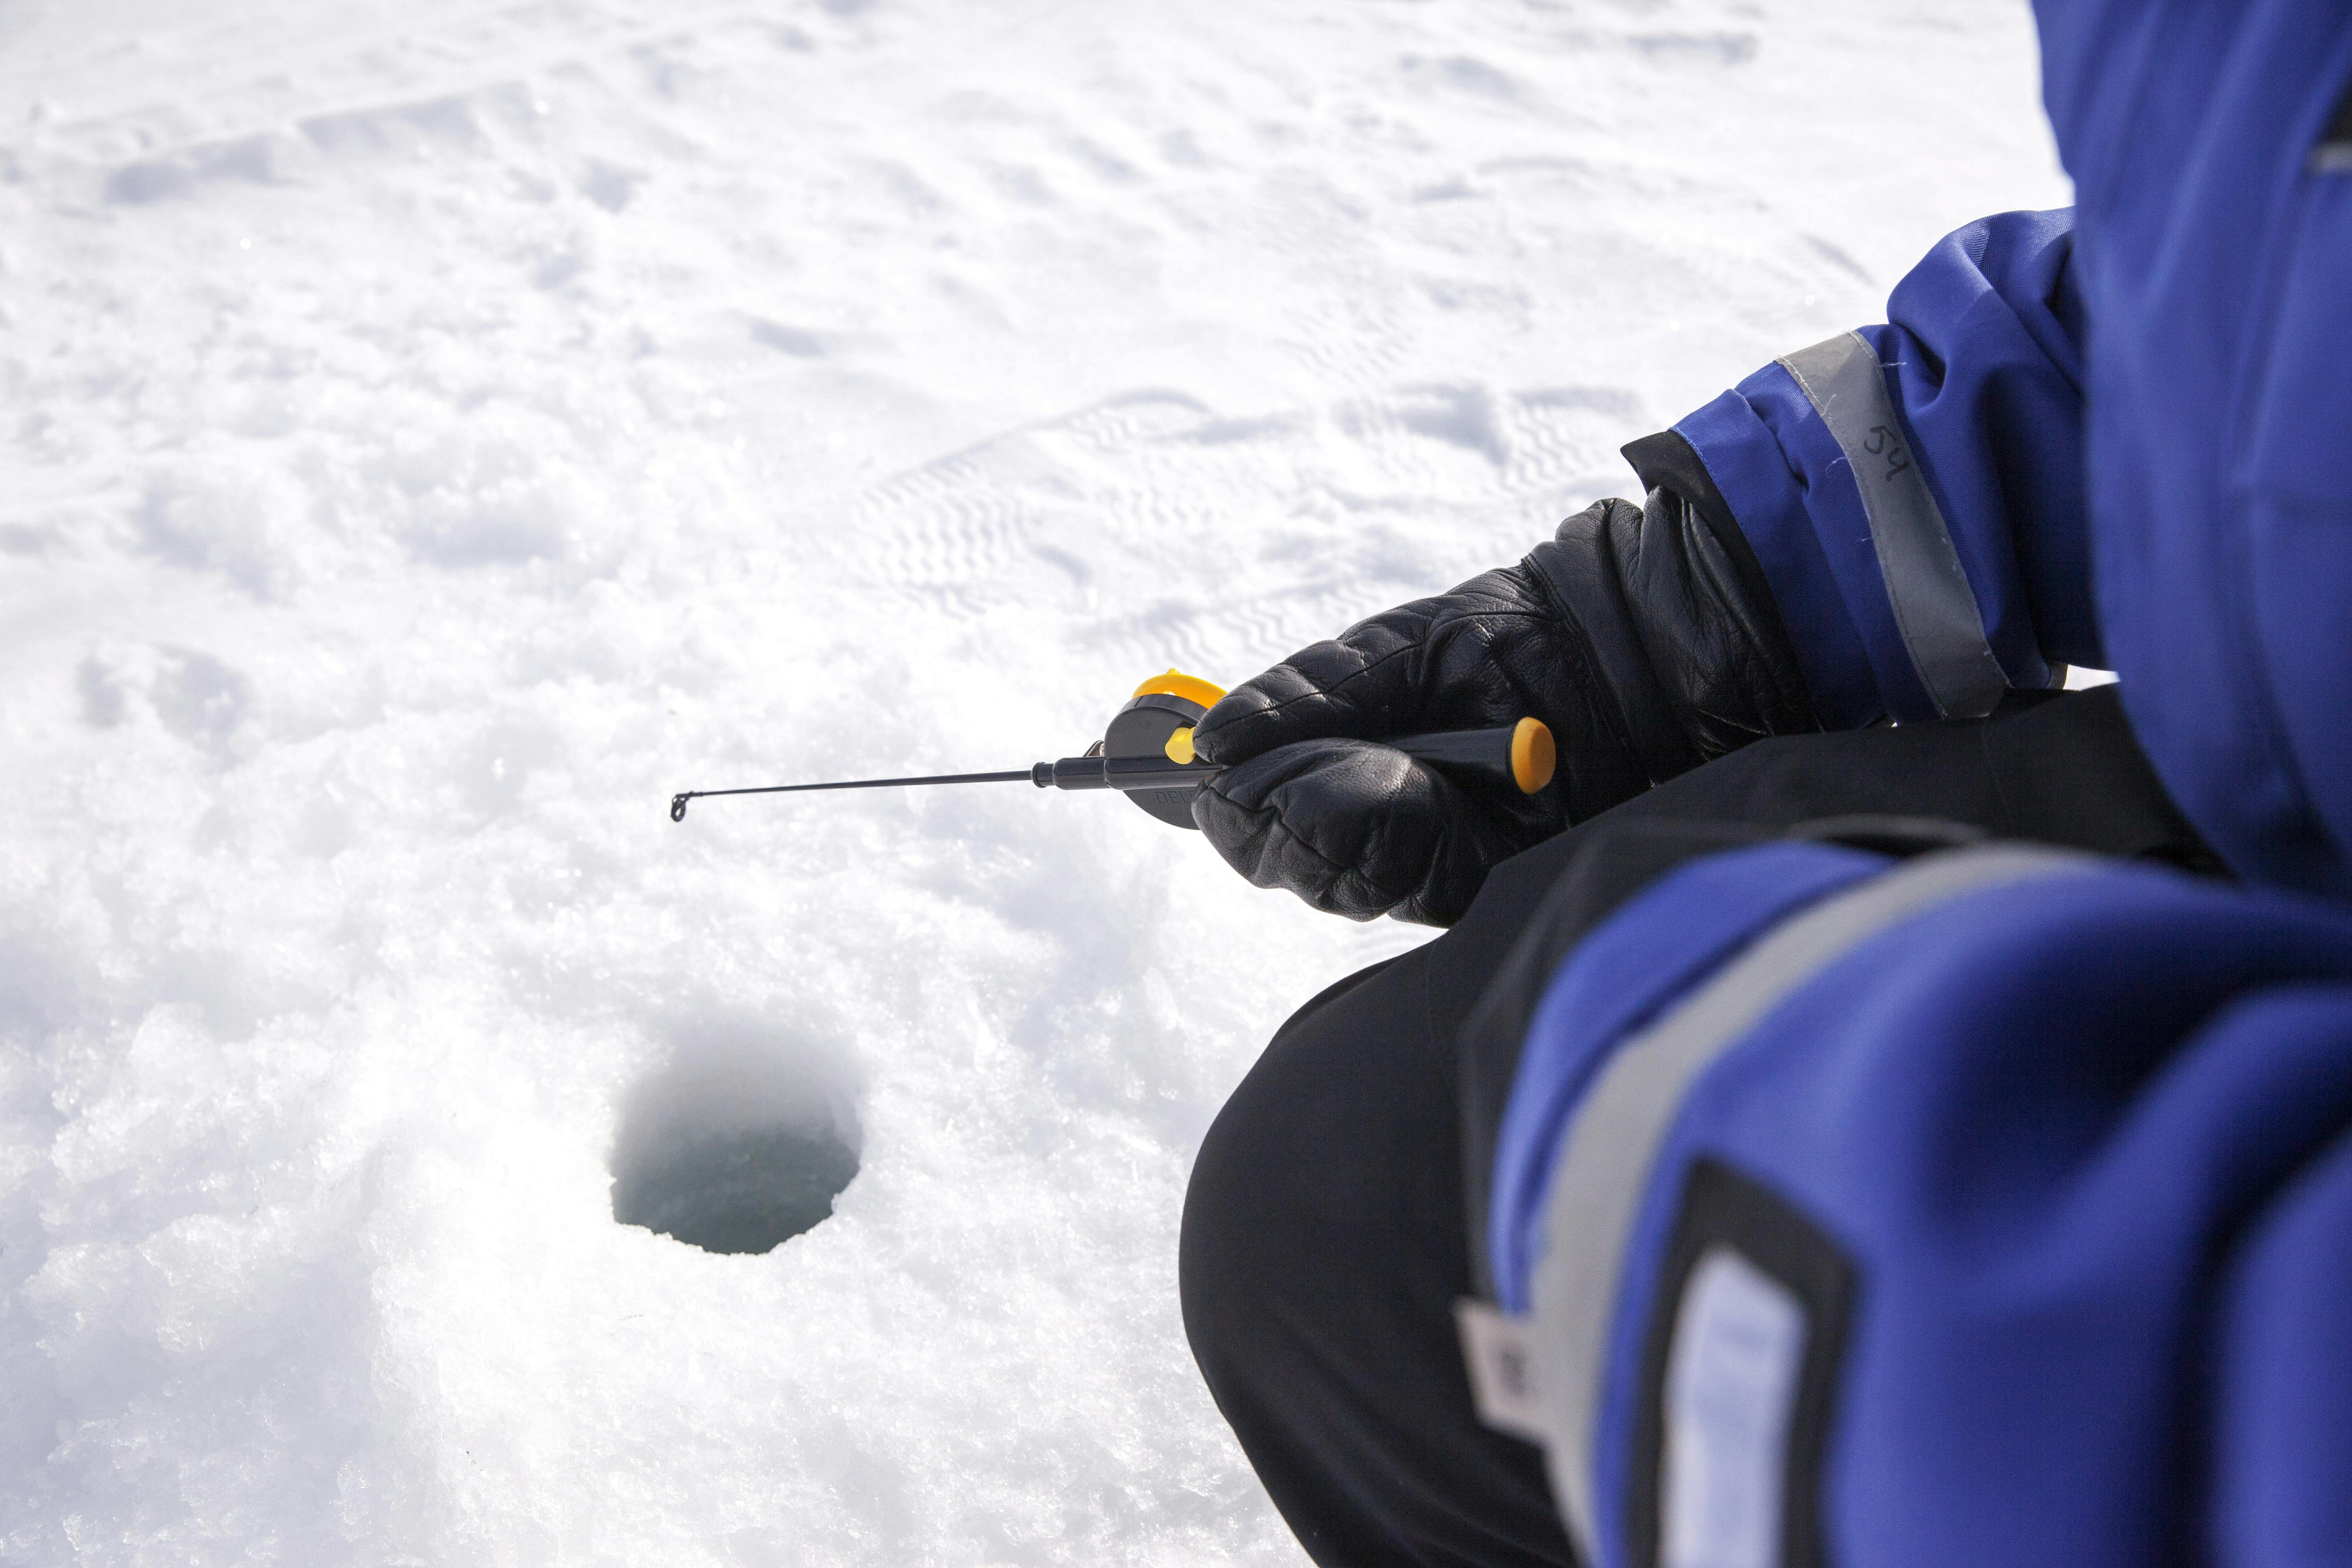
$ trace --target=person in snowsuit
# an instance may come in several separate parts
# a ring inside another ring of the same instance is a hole
[[[1597,503],[1522,561],[1313,646],[1233,692],[1197,727],[1196,753],[1228,768],[1196,801],[1195,820],[1238,870],[1328,910],[1446,925],[1436,942],[1331,986],[1281,1029],[1205,1138],[1187,1201],[1181,1264],[1185,1325],[1206,1381],[1284,1517],[1321,1564],[2352,1563],[2352,14],[2334,0],[2042,0],[2045,99],[2079,205],[1982,219],[1948,237],[1893,290],[1886,321],[1789,354],[1627,453],[1647,499]],[[1481,795],[1374,742],[1384,735],[1504,723],[1526,712],[1555,730],[1562,778],[1531,801]],[[2117,688],[2053,691],[2073,664],[2117,670]]]

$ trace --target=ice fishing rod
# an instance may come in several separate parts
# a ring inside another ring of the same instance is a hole
[[[962,784],[1028,782],[1040,788],[1118,791],[1155,817],[1172,826],[1193,829],[1190,803],[1200,787],[1224,769],[1195,759],[1192,745],[1193,726],[1225,692],[1212,683],[1171,669],[1143,683],[1087,752],[1018,770],[682,792],[671,797],[670,819],[683,822],[689,800],[719,796]],[[1534,795],[1550,784],[1557,762],[1553,737],[1543,722],[1529,716],[1510,726],[1391,738],[1377,742],[1449,771],[1509,783],[1524,794]]]

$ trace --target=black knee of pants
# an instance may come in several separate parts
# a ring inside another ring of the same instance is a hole
[[[1205,1140],[1188,1193],[1180,1261],[1185,1325],[1205,1378],[1274,1500],[1318,1564],[1564,1563],[1570,1559],[1534,1448],[1477,1426],[1451,1328],[1450,1304],[1469,1288],[1454,1103],[1447,1055],[1419,1037],[1400,1049],[1355,1050],[1393,1030],[1392,1011],[1414,1007],[1414,969],[1392,962],[1271,1045]]]
[[[1186,1199],[1180,1264],[1185,1328],[1206,1381],[1274,1500],[1311,1556],[1320,1564],[1562,1564],[1572,1561],[1534,1448],[1478,1426],[1453,1331],[1451,1303],[1470,1289],[1452,1039],[1455,1027],[1549,879],[1551,856],[1535,850],[1495,874],[1473,915],[1429,945],[1345,980],[1302,1007],[1277,1035],[1213,1124],[1197,1161]]]
[[[1671,782],[1496,868],[1464,921],[1426,946],[1341,982],[1307,1004],[1281,1028],[1204,1139],[1188,1193],[1179,1260],[1185,1328],[1206,1382],[1276,1505],[1314,1559],[1322,1565],[1549,1564],[1572,1562],[1535,1449],[1478,1426],[1452,1327],[1451,1302],[1471,1291],[1454,1043],[1462,1024],[1562,868],[1592,834],[1627,818],[1782,827],[1813,818],[1867,813],[1946,817],[2007,837],[2194,862],[2203,852],[2144,764],[2110,693],[2061,700],[1988,721],[1764,742]]]

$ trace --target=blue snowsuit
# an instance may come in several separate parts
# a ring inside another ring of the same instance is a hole
[[[2352,12],[2338,0],[2046,0],[2038,6],[2048,109],[2079,201],[2073,212],[2002,214],[1950,235],[1893,291],[1888,321],[1789,355],[1679,422],[1762,565],[1826,723],[1977,715],[2062,663],[2112,668],[2150,761],[2242,886],[2052,851],[1990,845],[1897,861],[1828,844],[1773,844],[1698,860],[1653,884],[1581,944],[1553,978],[1529,1029],[1497,1142],[1485,1240],[1501,1313],[1468,1312],[1464,1337],[1487,1419],[1539,1440],[1570,1537],[1594,1564],[2352,1563]]]

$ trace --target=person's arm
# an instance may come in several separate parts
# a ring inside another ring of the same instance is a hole
[[[2011,212],[1977,221],[1946,237],[1895,288],[1887,324],[1864,327],[1783,357],[1627,453],[1647,483],[1678,488],[1721,529],[1738,531],[1769,587],[1824,726],[1984,714],[2007,689],[2051,685],[2053,665],[2104,663],[2090,589],[2081,386],[2081,310],[2072,278],[2070,212]]]
[[[1196,728],[1197,754],[1229,770],[1197,795],[1193,818],[1228,861],[1257,885],[1287,888],[1321,910],[1450,924],[1500,859],[1703,763],[1770,734],[1989,712],[2008,688],[2052,685],[2054,662],[2098,664],[2083,510],[2078,342],[2067,214],[2015,213],[1985,219],[1946,238],[1894,291],[1888,326],[1867,327],[1780,360],[1626,455],[1648,487],[1646,502],[1597,501],[1518,563],[1363,622],[1298,653],[1233,691]],[[1508,723],[1529,714],[1549,725],[1560,747],[1559,783],[1533,800],[1483,795],[1374,742],[1387,735]]]

